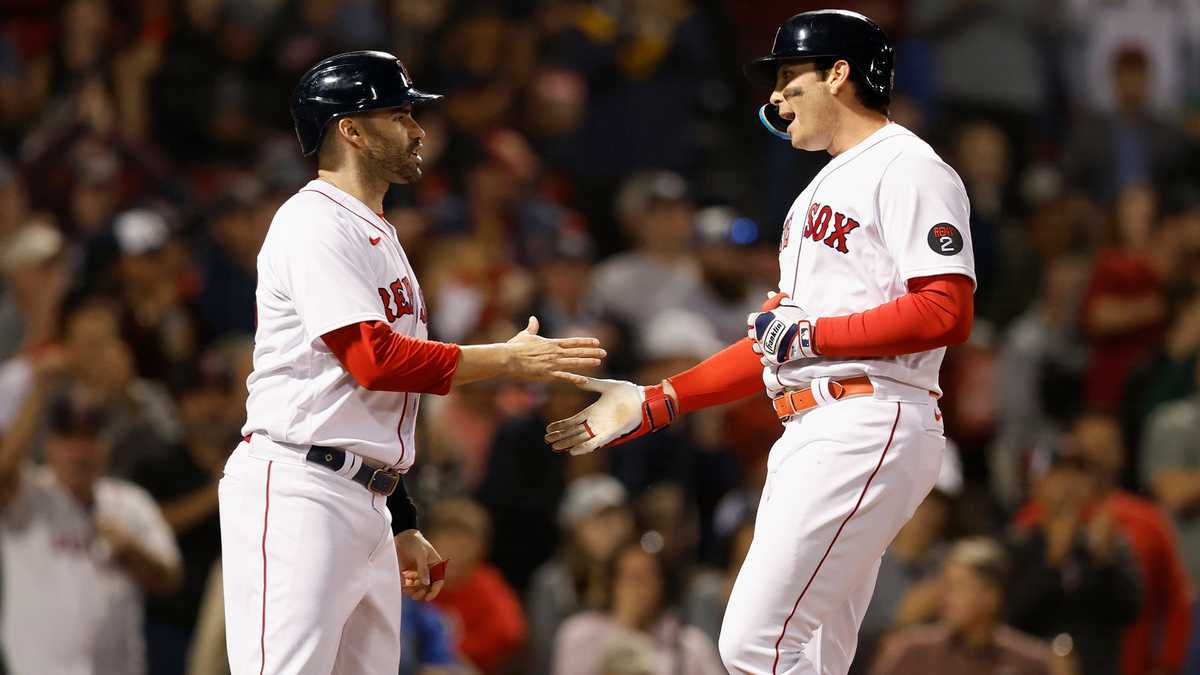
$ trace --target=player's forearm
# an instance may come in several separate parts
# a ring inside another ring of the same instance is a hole
[[[945,275],[924,280],[915,280],[910,286],[910,292],[897,299],[865,311],[847,315],[820,318],[815,325],[814,338],[817,353],[824,357],[887,357],[915,353],[962,343],[969,337],[973,321],[972,280],[960,275]]]
[[[752,341],[747,338],[738,341],[692,368],[667,379],[664,387],[667,393],[675,398],[680,414],[736,401],[764,390],[760,357],[752,351]]]
[[[458,366],[451,379],[452,385],[459,385],[500,376],[509,372],[512,356],[512,352],[508,345],[501,343],[479,345],[466,345],[460,347]]]

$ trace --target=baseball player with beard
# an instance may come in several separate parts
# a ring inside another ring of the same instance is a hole
[[[277,210],[258,257],[257,324],[243,441],[228,460],[219,490],[228,653],[233,673],[395,675],[400,665],[401,588],[417,599],[432,599],[441,589],[444,562],[417,528],[416,508],[406,496],[402,476],[413,463],[415,422],[422,393],[445,394],[452,385],[503,375],[528,379],[585,379],[568,371],[599,365],[604,353],[593,338],[551,340],[538,336],[536,319],[507,343],[463,347],[427,340],[427,308],[415,275],[395,230],[382,216],[382,200],[391,183],[411,183],[421,178],[421,130],[412,110],[442,97],[415,90],[400,60],[384,52],[350,52],[321,61],[301,78],[291,108],[303,154],[318,156],[319,175]],[[395,491],[402,497],[398,511],[389,513],[387,498]]]
[[[747,320],[748,337],[686,371],[652,386],[593,379],[583,386],[602,396],[576,416],[549,424],[546,440],[557,451],[578,454],[621,443],[667,426],[681,414],[767,391],[784,431],[770,452],[752,546],[736,580],[723,621],[719,647],[729,672],[759,675],[845,675],[856,651],[857,632],[873,590],[883,552],[935,483],[946,442],[939,407],[938,371],[947,347],[969,337],[973,313],[974,270],[966,193],[959,177],[925,142],[887,117],[894,68],[893,51],[881,29],[861,14],[826,9],[794,16],[779,28],[771,54],[747,66],[749,76],[774,88],[759,116],[770,131],[800,150],[825,150],[833,157],[796,199],[784,222],[779,258],[779,292]]]

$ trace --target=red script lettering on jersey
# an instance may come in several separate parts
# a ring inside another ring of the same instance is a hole
[[[387,321],[391,323],[402,317],[414,312],[414,290],[407,276],[402,279],[397,279],[392,282],[387,289],[381,288],[377,289],[385,310]],[[423,322],[427,321],[423,305],[420,310],[419,319]],[[393,299],[397,309],[392,308]]]
[[[860,227],[860,223],[840,212],[834,211],[830,206],[817,203],[813,203],[809,210],[802,236],[816,241],[820,241],[842,254],[849,253],[846,238],[851,232]]]

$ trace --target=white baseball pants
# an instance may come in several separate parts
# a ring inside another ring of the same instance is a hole
[[[940,412],[929,392],[901,385],[881,388],[877,381],[875,395],[832,401],[790,418],[769,456],[767,477],[757,514],[752,545],[736,580],[722,625],[719,646],[725,668],[736,675],[846,675],[857,648],[857,633],[874,588],[882,554],[936,482],[945,445]]]
[[[327,674],[396,675],[400,660],[401,583],[385,497],[371,493],[342,474],[359,466],[348,460],[346,469],[338,473],[305,461],[302,448],[277,444],[257,434],[250,443],[241,443],[228,461],[219,488],[227,643],[232,675],[322,675]]]

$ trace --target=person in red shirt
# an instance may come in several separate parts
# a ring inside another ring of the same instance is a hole
[[[1120,672],[1124,675],[1172,674],[1182,672],[1192,625],[1190,584],[1182,562],[1173,529],[1166,516],[1156,504],[1117,487],[1124,456],[1119,427],[1112,417],[1094,413],[1082,417],[1074,424],[1061,460],[1071,462],[1091,473],[1095,487],[1091,506],[1085,510],[1085,517],[1098,516],[1105,511],[1132,548],[1138,564],[1142,583],[1142,609],[1136,620],[1125,629],[1122,638]],[[1016,516],[1015,525],[1030,526],[1040,521],[1045,515],[1045,506],[1036,500],[1027,504]]]
[[[452,499],[436,504],[427,530],[431,544],[450,562],[447,567],[444,588],[433,602],[445,611],[456,625],[458,650],[484,675],[501,673],[525,642],[527,635],[526,619],[518,597],[497,569],[486,562],[491,530],[490,518],[481,506],[467,499]]]
[[[1133,186],[1121,192],[1116,205],[1116,215],[1119,234],[1119,246],[1100,252],[1096,257],[1082,307],[1082,327],[1092,349],[1092,357],[1087,370],[1086,398],[1089,405],[1104,412],[1114,412],[1120,403],[1122,388],[1128,375],[1162,338],[1166,326],[1167,306],[1163,277],[1171,247],[1159,245],[1154,236],[1157,197],[1150,187]]]

